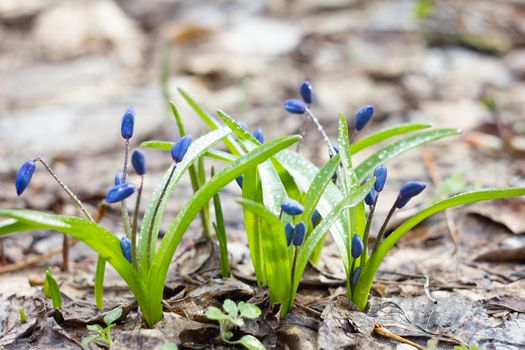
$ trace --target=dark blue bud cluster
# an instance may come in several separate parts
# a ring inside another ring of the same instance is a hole
[[[368,105],[364,107],[357,112],[355,122],[355,129],[357,132],[363,129],[373,116],[374,110],[373,106]]]
[[[130,239],[126,237],[122,237],[120,240],[120,245],[121,251],[124,257],[130,262],[132,261],[132,244]]]
[[[135,111],[133,107],[130,106],[125,113],[122,118],[121,127],[121,134],[124,139],[129,139],[133,136],[134,130]]]
[[[306,231],[306,227],[305,223],[302,221],[295,225],[295,226],[291,223],[287,223],[285,226],[285,232],[287,244],[288,247],[292,244],[297,247],[302,245],[305,237]]]
[[[185,155],[192,141],[192,137],[190,135],[186,135],[174,144],[171,150],[171,155],[174,161],[178,163],[181,162]]]
[[[28,161],[23,164],[19,170],[16,175],[15,184],[17,195],[20,196],[28,186],[35,171],[36,165],[34,161]]]
[[[361,256],[364,250],[364,246],[362,238],[357,234],[353,234],[355,235],[352,237],[351,248],[351,254],[354,259],[356,259]]]
[[[304,208],[299,202],[295,200],[290,198],[287,198],[282,201],[281,206],[281,210],[285,213],[291,216],[302,214],[304,210]]]

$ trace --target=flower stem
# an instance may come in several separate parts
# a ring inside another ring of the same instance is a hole
[[[376,240],[375,247],[378,247],[382,239],[387,226],[387,225],[396,209],[395,202],[394,204],[391,208],[381,228],[377,236]]]
[[[133,222],[131,234],[132,254],[132,261],[133,265],[137,270],[138,266],[137,261],[136,240],[138,223],[138,219],[141,199],[142,192],[144,181],[144,176],[141,176],[141,181],[136,201],[134,214],[133,217]]]
[[[151,252],[152,238],[153,230],[160,205],[163,199],[166,194],[167,189],[177,167],[176,162],[173,166],[168,178],[162,190],[161,194],[153,212],[151,223],[149,229],[147,238],[146,257],[146,266],[150,267],[151,259]]]
[[[39,157],[34,159],[34,161],[38,161],[43,164],[46,169],[57,182],[62,189],[67,193],[72,200],[83,213],[90,221],[95,221],[86,209],[83,204],[73,192],[65,185],[51,168],[42,158]]]
[[[126,202],[127,201],[123,200],[121,202],[121,208],[122,216],[124,231],[126,235],[126,237],[130,238],[131,236],[131,230],[129,218],[129,214]],[[128,166],[129,143],[129,139],[126,139],[125,144],[124,164],[123,169],[123,182],[127,182],[128,178],[127,170]]]
[[[292,265],[291,274],[291,280],[289,296],[288,310],[287,311],[289,312],[293,304],[294,299],[294,295],[293,290],[294,292],[295,277],[296,267],[298,252],[299,247],[294,247],[294,252]]]
[[[310,109],[306,108],[305,112],[311,119],[314,123],[321,134],[322,137],[324,141],[327,145],[329,150],[330,155],[332,156],[336,154],[336,152],[334,148],[322,126],[316,116],[312,113]]]
[[[376,197],[375,202],[370,207],[369,213],[368,215],[364,233],[363,236],[363,240],[364,248],[363,253],[361,257],[360,264],[361,267],[364,267],[368,253],[368,239],[372,221],[376,206],[378,197],[379,197],[379,192]]]

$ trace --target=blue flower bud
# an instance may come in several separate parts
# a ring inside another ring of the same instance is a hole
[[[351,254],[354,259],[357,259],[362,254],[364,249],[364,245],[362,239],[358,234],[354,234],[351,245]]]
[[[259,127],[254,130],[253,135],[260,143],[264,143],[264,134],[261,128],[260,129]]]
[[[132,261],[132,252],[131,241],[130,239],[126,237],[122,237],[120,240],[120,243],[121,251],[124,257],[130,262]]]
[[[374,110],[373,106],[364,106],[361,110],[360,109],[356,115],[355,126],[356,131],[359,131],[363,129],[373,116]]]
[[[287,246],[290,246],[292,242],[294,236],[295,228],[293,224],[291,223],[287,223],[285,226],[285,232],[287,244]]]
[[[127,198],[132,195],[135,191],[135,187],[132,183],[124,182],[109,189],[106,196],[106,201],[109,203],[115,203],[123,200]]]
[[[282,211],[289,215],[293,216],[298,215],[303,213],[304,209],[304,208],[300,203],[295,200],[290,198],[287,198],[282,201],[281,207]]]
[[[295,227],[294,233],[293,236],[293,243],[296,247],[301,246],[304,240],[305,235],[306,231],[306,227],[305,223],[301,221]]]
[[[243,185],[243,180],[244,176],[242,175],[238,177],[235,180],[238,185],[242,191]]]
[[[146,172],[146,162],[145,157],[143,152],[139,150],[136,150],[132,153],[131,162],[137,174],[143,176]]]
[[[377,192],[381,192],[383,189],[386,183],[387,177],[387,169],[385,165],[381,164],[381,165],[377,166],[374,171],[374,176],[376,177],[376,181],[375,182],[374,187]]]
[[[19,170],[16,175],[15,183],[17,195],[20,196],[28,186],[36,168],[35,161],[28,161],[23,164]]]
[[[426,184],[422,182],[409,181],[404,185],[401,188],[395,204],[396,208],[400,209],[404,207],[412,198],[420,193],[426,188]]]
[[[314,227],[318,225],[322,218],[318,210],[316,208],[313,213],[311,218],[312,224]]]
[[[124,182],[125,174],[122,172],[118,172],[115,176],[114,184],[117,185],[119,185]]]
[[[313,99],[313,90],[312,86],[308,81],[304,81],[300,86],[299,91],[305,103],[310,104],[312,103]]]
[[[352,288],[356,288],[354,287],[356,286],[363,268],[360,266],[359,266],[352,272],[351,279],[351,284]]]
[[[306,108],[305,104],[301,101],[297,99],[290,99],[286,101],[285,100],[284,106],[286,110],[290,113],[297,114],[304,114],[306,110]]]
[[[377,197],[377,193],[374,187],[373,186],[370,190],[370,192],[366,195],[365,199],[365,203],[369,206],[371,206],[375,204]]]
[[[124,139],[129,139],[133,136],[134,128],[135,111],[133,107],[130,106],[125,113],[122,118],[121,127],[121,134]]]
[[[187,151],[192,141],[192,137],[189,135],[185,135],[187,136],[182,137],[178,142],[174,144],[171,150],[171,155],[174,161],[179,162],[181,162]]]

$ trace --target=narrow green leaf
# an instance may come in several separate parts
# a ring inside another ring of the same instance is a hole
[[[206,134],[198,138],[192,143],[182,161],[178,165],[168,186],[164,198],[160,198],[164,187],[165,186],[171,172],[171,166],[168,170],[154,192],[144,215],[138,242],[138,251],[139,271],[144,277],[148,272],[146,264],[147,235],[151,225],[153,225],[152,236],[152,242],[156,243],[161,222],[165,211],[166,205],[170,197],[185,171],[199,158],[212,147],[232,132],[227,128],[222,128]],[[152,222],[154,211],[158,201],[161,201],[155,222]],[[154,253],[156,244],[151,244],[151,256]]]
[[[309,259],[313,252],[317,244],[322,238],[325,232],[329,231],[332,226],[340,216],[342,211],[346,208],[354,206],[366,196],[375,182],[374,178],[348,196],[343,199],[335,206],[331,212],[327,213],[319,224],[312,232],[302,246],[297,257],[296,273],[296,277],[293,288],[294,295],[299,285],[300,278],[302,275]],[[343,249],[340,249],[340,254],[344,262],[344,257],[347,257],[346,246],[343,246]]]
[[[26,310],[22,307],[20,307],[19,310],[19,314],[21,323],[27,323],[27,317],[25,311]]]
[[[50,298],[51,298],[53,306],[53,308],[57,309],[61,308],[62,304],[62,298],[60,290],[58,285],[52,274],[50,269],[48,269],[46,273],[46,275],[44,283],[44,287],[45,295]]]
[[[94,289],[94,293],[96,305],[99,309],[102,309],[104,305],[103,300],[103,294],[104,280],[106,265],[106,261],[103,257],[99,255],[97,259],[95,277]]]
[[[382,142],[394,137],[398,136],[415,131],[432,127],[432,124],[422,123],[408,123],[406,124],[398,125],[385,129],[379,131],[360,140],[356,141],[351,145],[350,149],[352,154],[356,154],[362,150],[374,145]]]
[[[276,155],[276,157],[280,163],[292,176],[295,182],[302,191],[307,191],[316,175],[320,170],[309,161],[300,155],[290,150],[285,150]],[[326,188],[319,201],[317,207],[323,218],[325,218],[343,198],[342,194],[339,190],[333,183],[329,183]],[[347,256],[347,247],[346,238],[348,230],[348,222],[338,217],[336,221],[331,227],[330,231],[343,257],[343,251]],[[345,258],[342,263],[347,264],[347,260]],[[345,265],[345,269],[350,267]]]
[[[216,129],[221,128],[221,124],[213,117],[204,111],[203,109],[186,91],[179,87],[178,90],[181,95],[197,114],[208,126],[212,130]],[[235,142],[229,135],[228,137],[224,139],[224,143],[228,148],[233,155],[239,155],[243,153],[239,146]]]
[[[8,219],[1,222],[0,223],[0,236],[5,235],[16,232],[23,231],[27,231],[32,229],[32,227],[31,226],[19,221],[15,219]]]
[[[272,302],[284,304],[288,302],[291,280],[290,269],[290,265],[288,257],[288,249],[283,224],[270,210],[260,203],[259,203],[242,198],[239,202],[244,208],[254,213],[263,220],[262,242],[262,249],[264,260],[264,268],[270,295]]]
[[[397,141],[379,150],[369,157],[355,168],[355,171],[359,182],[364,181],[373,171],[375,167],[388,161],[407,151],[427,143],[446,137],[459,134],[461,130],[455,129],[435,129],[433,130],[427,131],[412,135]]]
[[[238,157],[229,153],[218,150],[210,149],[205,154],[205,156],[214,159],[224,161],[229,163],[233,161]]]
[[[253,151],[239,157],[233,162],[220,171],[195,193],[185,206],[179,213],[166,233],[153,260],[151,270],[148,276],[146,284],[149,286],[151,307],[157,310],[161,308],[161,303],[163,287],[169,266],[174,253],[184,233],[195,216],[205,203],[211,199],[213,195],[241,174],[263,162],[270,157],[288,147],[299,140],[300,136],[287,136],[272,141],[261,146]]]
[[[227,245],[227,239],[225,226],[222,208],[219,192],[214,195],[213,200],[215,213],[216,223],[214,226],[218,242],[219,242],[220,253],[221,273],[222,278],[229,278],[230,274],[229,255]],[[212,166],[211,174],[212,178],[215,174],[214,169]]]
[[[353,300],[362,311],[365,308],[371,286],[375,275],[381,263],[386,255],[400,238],[425,219],[439,212],[451,207],[482,201],[506,198],[525,195],[525,188],[515,188],[513,189],[487,189],[464,193],[452,197],[438,202],[416,214],[407,220],[390,234],[379,246],[372,254],[361,273],[359,280],[355,288],[355,294]]]

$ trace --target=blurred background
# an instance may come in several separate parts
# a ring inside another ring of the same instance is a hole
[[[440,143],[435,156],[443,177],[460,176],[463,181],[489,185],[518,185],[524,173],[525,77],[525,2],[516,0],[485,1],[481,0],[335,0],[273,1],[117,0],[1,0],[0,8],[0,206],[50,209],[54,198],[62,195],[47,175],[38,172],[27,196],[17,200],[12,180],[21,162],[39,155],[51,161],[63,177],[87,201],[93,203],[102,198],[121,162],[122,142],[119,132],[120,118],[130,104],[138,111],[135,144],[147,139],[177,139],[176,127],[167,109],[166,95],[175,100],[190,131],[196,135],[206,128],[178,95],[176,87],[183,87],[210,112],[220,108],[249,124],[249,128],[262,127],[268,139],[299,131],[303,119],[286,113],[282,107],[284,99],[298,97],[297,88],[303,79],[310,79],[316,92],[313,109],[335,140],[337,113],[344,113],[351,123],[358,108],[366,104],[374,105],[377,112],[369,131],[404,121],[428,121],[437,126],[459,127],[465,135]],[[393,163],[392,175],[401,178],[428,178],[420,153],[415,151]],[[329,156],[314,129],[307,135],[302,151],[318,164]],[[170,161],[163,155],[147,151],[152,170],[164,171]],[[482,97],[496,100],[497,110],[488,108]]]

